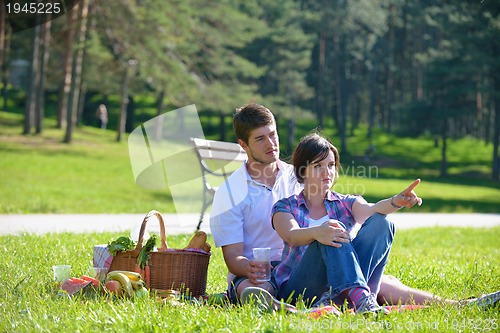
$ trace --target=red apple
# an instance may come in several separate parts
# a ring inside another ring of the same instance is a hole
[[[122,294],[123,290],[121,285],[120,282],[114,280],[110,280],[105,283],[106,288],[110,293],[115,294],[119,296]]]

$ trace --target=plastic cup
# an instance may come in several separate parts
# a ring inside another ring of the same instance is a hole
[[[105,280],[108,270],[108,268],[96,267],[93,267],[89,268],[89,276],[95,278],[101,282],[102,282]]]
[[[54,280],[57,282],[63,282],[70,278],[71,274],[71,265],[54,265],[56,266],[52,266],[54,275]]]
[[[254,259],[257,263],[261,265],[265,272],[261,272],[261,277],[260,277],[256,280],[260,282],[270,281],[271,275],[271,271],[270,254],[271,248],[267,247],[269,248],[253,248],[253,251]]]

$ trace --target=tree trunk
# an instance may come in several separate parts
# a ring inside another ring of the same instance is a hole
[[[220,140],[222,141],[226,141],[226,135],[227,133],[225,123],[225,119],[226,115],[222,113],[219,115],[220,121]]]
[[[158,95],[156,104],[157,108],[156,116],[154,126],[155,126],[154,131],[154,140],[156,141],[160,141],[162,137],[163,124],[162,120],[164,119],[161,116],[164,110],[165,106],[164,100],[165,98],[165,92],[166,91],[162,90],[161,91]]]
[[[334,65],[333,64],[334,71],[333,75],[334,79],[334,84],[335,106],[334,106],[336,114],[334,117],[335,124],[339,132],[342,140],[342,123],[343,121],[341,113],[343,101],[342,98],[342,79],[341,70],[342,66],[341,61],[339,36],[334,33],[333,39],[333,43]]]
[[[77,4],[74,8],[67,13],[67,24],[68,30],[66,34],[66,47],[63,60],[63,82],[60,89],[57,116],[57,128],[64,128],[68,125],[66,121],[67,117],[69,93],[71,88],[73,55],[74,55],[73,46],[74,37],[76,30],[76,20],[80,4]]]
[[[0,69],[3,68],[4,54],[5,46],[6,26],[6,15],[5,10],[0,10]]]
[[[443,120],[441,131],[442,148],[441,149],[441,164],[440,177],[446,177],[447,175],[447,155],[446,157],[447,149],[447,124],[448,120],[447,118]]]
[[[39,87],[41,75],[40,60],[41,36],[41,26],[38,24],[33,28],[33,46],[31,64],[31,68],[28,92],[26,98],[23,133],[25,135],[31,134],[30,133],[35,121],[35,117],[37,98],[37,88]],[[40,17],[36,16],[37,23],[39,23]]]
[[[376,93],[376,76],[377,76],[375,63],[374,61],[373,66],[370,70],[369,91],[369,103],[368,124],[368,128],[367,137],[370,143],[372,143],[373,135],[373,129],[375,121],[375,115]]]
[[[334,64],[335,72],[334,74],[335,78],[335,86],[336,108],[338,113],[337,122],[337,127],[339,131],[341,144],[340,145],[340,149],[344,155],[347,153],[346,137],[347,123],[347,98],[346,100],[347,81],[345,78],[345,69],[347,65],[343,58],[341,36],[335,36],[333,44],[334,42],[335,66]]]
[[[391,114],[394,92],[394,75],[393,71],[394,61],[394,53],[395,35],[394,18],[394,14],[395,6],[391,5],[389,10],[388,27],[389,31],[388,32],[388,54],[386,68],[386,80],[385,103],[385,109],[384,107],[385,115],[386,127],[388,131],[391,131],[392,123]]]
[[[3,40],[3,49],[1,53],[2,55],[2,62],[0,68],[1,73],[0,74],[1,79],[3,87],[2,89],[3,103],[3,110],[8,112],[8,87],[7,89],[9,78],[9,66],[8,66],[10,55],[11,30],[6,23],[6,16],[2,20],[4,29],[2,34]],[[5,10],[1,12],[5,15]]]
[[[325,82],[326,64],[325,60],[326,50],[326,32],[321,30],[319,40],[319,62],[318,66],[317,89],[318,89],[317,94],[317,113],[319,125],[321,127],[323,127],[324,120],[325,100]]]
[[[45,112],[45,84],[46,80],[49,57],[50,43],[51,25],[50,16],[48,21],[41,25],[42,31],[43,41],[43,45],[41,55],[41,61],[40,68],[41,66],[40,83],[37,89],[37,101],[36,124],[36,133],[41,135],[43,128],[43,120]]]
[[[128,78],[129,66],[126,62],[124,67],[123,77],[121,85],[121,104],[119,120],[117,132],[117,142],[121,142],[125,130],[127,114],[127,106],[129,101],[128,94]]]
[[[288,155],[289,153],[290,155],[294,148],[295,134],[295,120],[292,116],[292,118],[287,119],[287,146],[286,144]]]
[[[83,81],[82,81],[80,86],[80,90],[78,103],[77,108],[77,115],[76,124],[81,126],[82,122],[85,105],[85,98],[87,90],[87,84]]]
[[[67,124],[66,131],[64,139],[64,143],[71,143],[73,130],[76,124],[76,120],[78,108],[78,103],[81,89],[82,73],[83,59],[87,26],[88,8],[89,0],[81,0],[80,4],[81,4],[80,16],[81,20],[78,38],[78,45],[73,63],[71,76],[72,80],[68,103]]]
[[[345,91],[344,91],[342,99],[341,112],[341,119],[342,117],[341,126],[340,138],[341,140],[341,150],[343,154],[347,154],[348,152],[346,139],[347,139],[348,106],[348,102],[350,92],[350,88],[348,86],[347,80],[344,80]]]
[[[500,91],[500,76],[498,72],[493,72],[493,80],[494,92],[496,92],[494,95],[494,108],[493,112],[494,116],[493,141],[493,150],[492,173],[492,179],[496,181],[499,180],[500,172],[499,150],[500,138],[500,96],[498,92]]]

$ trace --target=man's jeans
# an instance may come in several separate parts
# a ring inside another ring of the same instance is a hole
[[[335,298],[344,291],[356,287],[362,287],[377,295],[379,291],[381,279],[389,255],[395,232],[394,224],[388,220],[385,215],[374,214],[363,224],[354,240],[349,243],[341,243],[342,247],[338,248],[321,244],[317,241],[311,242],[297,267],[293,271],[288,281],[280,286],[278,297],[292,302],[296,301],[299,296],[305,300],[312,301],[315,296],[317,301],[325,292],[330,290],[331,297]]]

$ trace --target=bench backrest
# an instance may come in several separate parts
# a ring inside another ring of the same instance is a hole
[[[200,159],[204,161],[224,161],[228,163],[233,162],[242,162],[246,160],[247,156],[246,152],[242,149],[240,145],[236,143],[225,142],[221,141],[208,140],[196,138],[192,138],[193,145]]]
[[[191,138],[202,172],[202,177],[204,186],[203,195],[203,205],[201,210],[200,219],[197,228],[199,231],[204,216],[205,210],[211,205],[214,195],[217,190],[219,185],[233,172],[248,158],[246,153],[239,144],[227,142],[201,139],[199,138]]]

